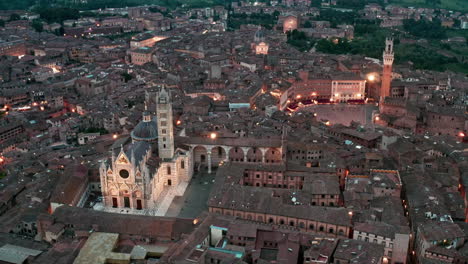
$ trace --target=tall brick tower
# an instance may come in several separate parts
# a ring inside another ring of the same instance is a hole
[[[390,91],[392,76],[392,65],[394,60],[393,43],[393,38],[387,38],[385,42],[386,42],[385,49],[383,53],[383,64],[384,64],[381,82],[380,97],[382,101],[385,97],[390,96]]]

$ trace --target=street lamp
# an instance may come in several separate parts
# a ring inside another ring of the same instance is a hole
[[[210,138],[212,139],[216,139],[217,138],[217,134],[213,132],[211,133],[210,134]]]

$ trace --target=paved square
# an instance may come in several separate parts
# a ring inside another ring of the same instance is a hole
[[[176,196],[173,200],[165,216],[172,217],[176,216],[186,218],[194,218],[204,211],[208,209],[207,204],[207,200],[208,200],[216,173],[215,169],[210,175],[206,171],[200,172],[194,175],[185,192],[183,196]]]

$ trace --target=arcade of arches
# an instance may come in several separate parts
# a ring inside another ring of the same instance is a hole
[[[194,166],[201,166],[199,165],[207,166],[208,170],[208,173],[211,173],[213,167],[217,167],[222,162],[226,162],[231,161],[235,162],[258,163],[280,163],[283,159],[283,152],[281,148],[267,147],[248,147],[226,146],[196,145],[191,145],[191,150],[193,157]]]

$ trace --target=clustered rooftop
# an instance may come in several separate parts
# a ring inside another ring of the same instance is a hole
[[[406,263],[466,263],[468,259],[467,193],[468,179],[467,146],[467,77],[459,73],[415,70],[409,65],[394,64],[396,39],[386,38],[382,61],[360,55],[337,55],[320,53],[313,47],[304,52],[293,47],[295,30],[312,39],[354,39],[354,26],[316,20],[324,9],[314,7],[311,0],[287,0],[250,3],[242,0],[225,6],[168,9],[161,6],[105,8],[86,13],[81,18],[42,24],[43,32],[32,30],[40,15],[27,11],[0,11],[0,19],[7,21],[0,29],[0,228],[0,262],[19,263],[281,263],[323,264],[328,263],[391,264]],[[453,26],[456,19],[460,28],[468,27],[468,15],[452,11],[370,4],[355,14],[360,18],[379,21],[376,26],[388,28],[402,26],[404,19],[440,19],[444,26]],[[268,16],[274,20],[272,25],[261,26],[244,23],[233,30],[240,18],[253,23]],[[321,5],[326,9],[337,1],[322,1]]]

